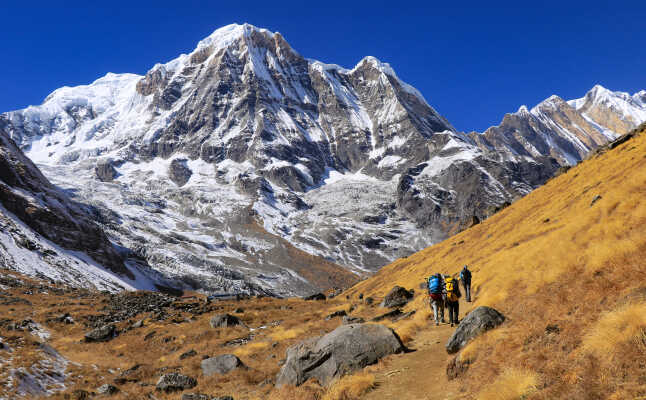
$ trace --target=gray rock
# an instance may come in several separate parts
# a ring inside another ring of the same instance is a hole
[[[95,167],[95,174],[98,179],[103,182],[112,182],[117,176],[117,172],[113,165],[112,160],[100,160]]]
[[[376,362],[381,358],[388,355],[401,352],[406,350],[401,341],[394,331],[382,325],[374,324],[352,324],[350,325],[343,325],[322,337],[312,338],[290,347],[287,351],[287,358],[276,379],[276,386],[279,387],[286,384],[299,385],[311,378],[317,378],[323,385],[327,385],[334,379],[353,372]]]
[[[227,327],[238,326],[240,325],[245,326],[242,322],[238,317],[227,314],[218,314],[211,318],[210,323],[211,327],[216,328]]]
[[[395,309],[393,310],[375,317],[371,319],[371,321],[376,322],[383,321],[381,320],[389,319],[394,320],[394,319],[403,315],[403,312],[399,309]]]
[[[215,397],[204,394],[194,393],[188,393],[182,395],[181,400],[234,400],[234,398],[230,396],[223,396]]]
[[[416,310],[412,310],[412,311],[396,316],[392,318],[392,321],[395,322],[405,319],[410,317],[416,313]]]
[[[96,389],[96,393],[103,395],[112,395],[118,392],[119,390],[117,387],[109,384],[105,384]]]
[[[495,328],[504,322],[505,317],[495,309],[484,306],[480,306],[468,314],[460,323],[458,327],[448,341],[446,345],[447,353],[452,354],[457,352],[473,339],[488,330]]]
[[[329,320],[338,317],[343,317],[347,315],[347,312],[344,310],[338,310],[340,311],[336,311],[328,315],[325,319],[325,320]]]
[[[171,163],[168,170],[169,177],[176,185],[180,187],[185,185],[189,180],[192,175],[192,171],[188,167],[186,159],[174,159]]]
[[[135,328],[140,328],[144,326],[144,320],[139,320],[134,323],[131,327],[137,329]]]
[[[191,350],[184,353],[179,356],[180,361],[181,360],[192,357],[198,354],[197,353],[194,349],[191,349]]]
[[[156,385],[156,389],[161,391],[170,392],[183,390],[190,389],[197,386],[197,382],[194,378],[176,373],[169,373],[171,374],[166,374],[160,377]]]
[[[213,397],[210,396],[205,394],[195,393],[186,393],[181,395],[181,400],[213,400]]]
[[[590,206],[592,206],[597,202],[602,199],[602,196],[600,195],[596,195],[592,200],[590,204]]]
[[[234,400],[233,397],[229,396],[223,396],[215,397],[204,394],[196,393],[187,393],[182,395],[181,400]]]
[[[343,325],[356,324],[364,323],[365,321],[363,318],[357,317],[348,316],[344,316],[342,322]]]
[[[116,328],[114,324],[109,324],[95,329],[85,334],[85,342],[104,342],[110,340],[116,336]]]
[[[246,369],[247,368],[238,357],[232,354],[225,354],[203,360],[201,364],[202,371],[205,376],[210,376],[214,374],[225,374],[230,372],[238,368]]]
[[[397,307],[401,307],[408,303],[413,297],[414,293],[411,289],[411,291],[399,286],[395,286],[386,296],[380,305],[382,307],[392,308]]]

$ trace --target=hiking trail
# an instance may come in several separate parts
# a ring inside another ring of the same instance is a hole
[[[431,319],[427,328],[420,330],[415,338],[408,346],[413,352],[394,355],[389,357],[387,363],[388,367],[381,371],[375,373],[377,387],[360,398],[364,400],[382,400],[386,399],[409,400],[432,400],[461,399],[466,398],[466,393],[460,393],[457,382],[448,380],[446,374],[446,367],[448,360],[453,356],[446,353],[445,346],[449,338],[456,328],[446,324],[435,325]],[[461,308],[465,305],[461,302]]]

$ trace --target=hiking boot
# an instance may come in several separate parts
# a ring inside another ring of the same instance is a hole
[[[439,326],[439,322],[436,321],[435,324],[437,326]]]
[[[454,327],[454,324],[452,323],[449,325],[452,327]]]
[[[441,323],[446,323],[445,319],[443,317],[441,320]]]

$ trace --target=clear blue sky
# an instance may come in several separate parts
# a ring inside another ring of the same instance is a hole
[[[0,65],[0,112],[40,103],[49,93],[60,86],[86,84],[109,72],[130,72],[143,74],[157,62],[165,62],[193,49],[198,41],[220,26],[244,22],[281,32],[290,44],[305,57],[352,67],[364,56],[371,55],[391,64],[401,78],[419,89],[430,103],[460,130],[482,130],[499,122],[505,112],[516,111],[521,104],[532,106],[554,93],[567,99],[581,96],[597,82],[611,89],[631,92],[646,89],[646,1],[528,1],[500,2],[421,1],[417,3],[401,1],[226,1],[164,1],[144,2],[115,0],[107,2],[70,1],[64,2],[4,2],[0,27],[1,60]]]

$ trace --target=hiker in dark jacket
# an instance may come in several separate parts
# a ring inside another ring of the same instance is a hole
[[[461,280],[464,287],[466,299],[467,302],[471,302],[471,271],[469,270],[467,265],[464,265],[462,270],[460,273],[460,280]]]
[[[445,292],[444,281],[441,274],[437,273],[429,278],[427,287],[428,291],[430,304],[434,314],[434,318],[436,326],[439,325],[440,319],[443,324],[445,322],[444,315],[444,300]]]
[[[459,299],[461,295],[459,288],[459,278],[456,276],[445,278],[446,301],[446,305],[448,309],[449,313],[449,321],[452,327],[455,325],[459,324]]]

